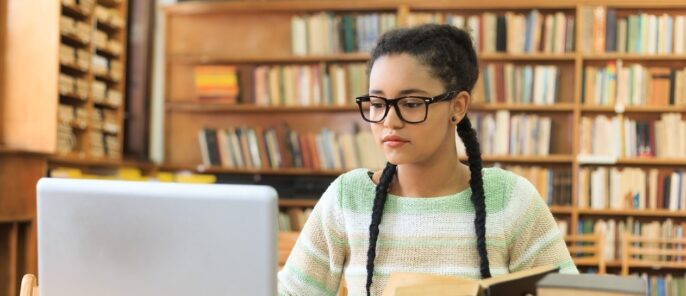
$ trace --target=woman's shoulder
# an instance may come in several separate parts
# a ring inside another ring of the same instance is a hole
[[[539,196],[538,192],[531,182],[525,178],[511,171],[496,167],[492,167],[483,169],[483,174],[484,190],[488,199],[491,204],[499,204],[504,207],[508,204],[515,198],[519,201],[523,201],[530,198]]]

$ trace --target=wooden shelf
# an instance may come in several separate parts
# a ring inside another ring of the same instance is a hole
[[[65,44],[74,45],[78,47],[85,47],[89,45],[89,41],[84,40],[75,35],[71,34],[65,34],[61,33],[60,35],[62,39],[62,40]]]
[[[219,104],[196,102],[167,102],[166,107],[167,111],[182,112],[234,112],[238,113],[245,112],[275,113],[296,112],[359,112],[357,105],[345,106],[269,106],[260,106],[249,104]]]
[[[64,70],[63,72],[70,74],[84,75],[88,72],[88,68],[82,68],[77,65],[73,64],[65,63],[60,63],[60,67]]]
[[[104,101],[94,101],[94,105],[97,107],[102,107],[115,110],[119,109],[120,107],[119,105],[115,105]]]
[[[123,1],[119,0],[97,0],[97,3],[108,7],[115,7],[115,6],[123,4]]]
[[[645,217],[668,218],[686,218],[686,211],[671,211],[664,209],[641,210],[631,209],[620,210],[608,209],[597,210],[595,209],[579,209],[578,211],[579,215],[596,216],[626,216]]]
[[[583,60],[594,61],[617,60],[617,59],[633,61],[686,61],[686,55],[680,54],[657,54],[653,55],[643,54],[616,53],[615,53],[606,53],[602,54],[588,54],[582,55]]]
[[[228,56],[224,57],[218,56],[202,56],[172,55],[167,58],[172,62],[186,63],[193,64],[226,64],[249,63],[258,63],[262,64],[271,63],[305,63],[328,62],[366,62],[371,56],[367,53],[339,53],[341,54],[323,55],[316,55],[296,56],[292,55],[274,56]]]
[[[552,214],[572,214],[573,210],[573,207],[569,206],[558,206],[552,205],[554,206],[549,206],[549,208]]]
[[[19,223],[32,222],[34,217],[29,215],[9,215],[11,216],[6,215],[2,215],[1,217],[0,215],[0,224],[17,223]]]
[[[201,173],[216,174],[246,174],[269,175],[297,175],[320,176],[337,176],[346,172],[345,170],[315,170],[303,168],[292,168],[273,170],[275,169],[242,169],[218,167],[209,167],[201,165],[193,166],[195,165],[164,165],[159,167],[160,170],[165,171],[193,171]]]
[[[60,98],[68,101],[71,103],[85,103],[87,100],[87,98],[84,98],[72,93],[67,93],[69,94],[60,94]]]
[[[486,61],[567,61],[571,62],[575,61],[576,55],[575,53],[554,54],[550,53],[522,53],[518,54],[495,52],[497,53],[482,53],[478,54],[478,59]]]
[[[279,198],[279,206],[284,207],[314,207],[318,201],[318,199],[295,199],[283,198]]]
[[[252,1],[218,2],[209,3],[191,2],[185,2],[171,6],[165,7],[166,12],[173,14],[183,14],[185,15],[236,12],[296,12],[301,13],[307,11],[348,11],[352,10],[359,11],[375,11],[382,10],[396,12],[400,3],[394,0],[377,0],[373,1],[361,0],[335,1],[321,1],[299,0],[292,1],[274,1],[270,2]]]
[[[658,270],[661,269],[686,269],[686,261],[681,261],[683,262],[662,262],[658,265],[652,264],[648,262],[633,262],[629,264],[629,268],[646,268]]]
[[[570,103],[561,103],[549,105],[525,104],[503,104],[493,103],[495,104],[473,103],[469,108],[474,111],[494,111],[505,110],[509,111],[536,112],[572,112],[574,109],[574,105]]]
[[[62,10],[63,14],[80,19],[83,19],[87,17],[90,13],[85,11],[82,9],[77,5],[67,5],[63,3],[62,4]]]
[[[136,160],[103,158],[80,157],[72,155],[58,155],[49,157],[48,161],[50,166],[77,166],[82,167],[86,166],[93,167],[135,167],[147,170],[153,169],[155,166],[154,164],[146,161],[140,161]]]
[[[106,82],[114,84],[114,83],[118,83],[121,81],[118,79],[116,79],[111,76],[112,75],[107,74],[97,73],[98,74],[94,74],[97,79],[102,80]]]
[[[574,157],[571,155],[561,155],[539,156],[482,156],[482,161],[491,163],[494,162],[517,163],[531,163],[554,164],[572,164]],[[460,160],[465,161],[467,160],[466,157],[460,157]]]
[[[635,159],[625,158],[618,159],[616,164],[621,165],[649,165],[672,166],[686,166],[686,159],[671,159],[657,158],[651,159],[647,158],[643,159],[637,158]]]
[[[119,58],[121,55],[121,53],[117,53],[113,52],[108,49],[99,47],[96,47],[96,52],[99,54],[104,55],[110,58]]]
[[[626,106],[623,110],[619,110],[612,106],[595,106],[581,105],[581,112],[596,113],[657,113],[680,112],[686,112],[686,106]]]

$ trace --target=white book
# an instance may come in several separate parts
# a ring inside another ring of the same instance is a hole
[[[449,24],[456,27],[461,29],[465,27],[465,17],[460,15],[450,15],[448,19]]]
[[[680,196],[678,191],[679,187],[679,184],[681,180],[680,175],[675,172],[671,174],[670,192],[669,201],[669,210],[672,211],[676,211],[679,209],[678,204]]]
[[[507,155],[509,152],[509,146],[510,122],[510,112],[501,110],[496,112],[496,128],[495,128],[497,135],[495,139],[495,155]]]
[[[215,132],[217,132],[217,139],[220,157],[221,165],[225,167],[233,168],[235,165],[231,156],[231,151],[227,134],[227,131],[224,129],[219,129]]]
[[[547,80],[545,78],[545,66],[541,65],[535,65],[534,68],[534,74],[533,93],[533,97],[532,99],[534,104],[543,104],[544,100],[545,92],[544,94],[545,88],[545,84]]]
[[[308,41],[307,32],[307,24],[304,18],[300,16],[294,16],[291,18],[292,50],[293,55],[308,55],[308,46],[307,39]]]
[[[199,144],[201,152],[202,161],[205,166],[211,166],[209,155],[208,147],[205,134],[205,129],[200,129],[198,132],[198,136]]]
[[[563,53],[565,48],[565,29],[566,23],[565,16],[563,12],[557,12],[554,19],[556,31],[555,33],[554,48],[554,53]],[[521,39],[523,38],[518,38]]]
[[[540,126],[541,140],[539,143],[540,146],[538,148],[539,155],[543,155],[546,156],[550,154],[550,146],[552,126],[552,119],[548,117],[543,117],[540,121]]]
[[[546,93],[545,104],[554,104],[557,100],[557,89],[558,75],[558,70],[556,66],[546,66],[546,76],[547,80],[546,85]]]
[[[649,177],[649,183],[648,181],[649,186],[648,201],[647,207],[650,209],[657,209],[657,199],[658,187],[657,189],[658,181],[658,170],[656,169],[650,169],[648,179]]]
[[[625,171],[620,172],[618,168],[611,168],[609,177],[610,179],[609,189],[610,207],[612,209],[624,209],[623,199],[624,193],[621,188],[629,184],[623,184],[623,177],[627,175]]]
[[[677,15],[674,20],[674,31],[673,52],[676,54],[682,54],[686,53],[685,39],[686,31],[686,16],[682,15]]]
[[[607,168],[596,168],[591,174],[591,209],[607,209],[607,198],[608,194],[606,186],[607,182]]]
[[[617,52],[622,53],[627,52],[626,44],[627,42],[627,20],[625,19],[620,19],[618,20],[617,21]]]
[[[479,37],[482,26],[481,27],[481,22],[479,16],[474,15],[476,16],[469,16],[467,19],[467,32],[472,36],[472,40],[474,48],[476,52],[480,52],[482,49],[483,44],[479,44]]]
[[[256,131],[252,128],[244,129],[244,131],[247,131],[248,141],[249,150],[252,162],[254,164],[255,168],[262,168],[263,166],[260,155],[259,143],[258,142]]]

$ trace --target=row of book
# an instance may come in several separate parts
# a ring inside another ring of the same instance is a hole
[[[625,117],[622,123],[617,115],[610,117],[603,115],[592,117],[585,116],[581,118],[580,127],[580,157],[593,159],[594,157],[612,159],[621,157],[636,158],[686,158],[686,122],[679,113],[662,113],[659,120],[636,120]]]
[[[626,15],[613,8],[609,8],[602,6],[588,6],[582,8],[581,13],[585,24],[592,24],[584,27],[582,34],[583,53],[593,52],[595,53],[612,52],[646,54],[686,54],[686,16],[664,13],[659,15],[642,12],[637,12]]]
[[[318,64],[268,65],[200,65],[194,67],[194,86],[195,96],[199,101],[229,104],[249,104],[261,106],[349,106],[354,104],[354,97],[368,93],[368,77],[366,71],[366,63],[319,63]]]
[[[278,227],[279,231],[284,232],[301,231],[303,228],[313,209],[314,208],[308,208],[290,207],[283,211],[280,211],[278,215]]]
[[[550,154],[551,150],[551,131],[555,128],[554,122],[550,117],[533,114],[519,114],[511,115],[509,111],[500,110],[495,113],[475,113],[470,116],[479,138],[482,154],[487,155],[514,155],[545,156]]]
[[[654,106],[686,105],[686,69],[682,68],[660,67],[648,67],[638,64],[625,65],[621,59],[614,62],[610,62],[605,66],[586,66],[583,71],[582,102],[587,105],[598,105],[613,106],[617,105]]]
[[[534,9],[525,14],[514,12],[496,13],[490,12],[474,15],[465,15],[449,13],[411,13],[407,21],[410,26],[426,23],[443,23],[466,29],[472,36],[476,51],[487,53],[497,52],[520,53],[561,53],[574,51],[574,35],[575,25],[574,16],[559,12],[542,13],[538,10]]]
[[[292,53],[296,55],[319,55],[358,52],[370,52],[374,47],[379,36],[385,32],[397,26],[397,18],[395,13],[379,13],[357,14],[346,13],[342,14],[336,14],[329,12],[321,12],[313,14],[293,16],[291,20],[291,31]]]
[[[666,209],[672,211],[686,211],[686,181],[682,170],[667,170],[632,168],[600,167],[593,168],[582,167],[579,173],[579,189],[578,208],[583,209],[589,208],[594,209],[634,209],[641,210]]]
[[[333,170],[352,169],[362,167],[373,168],[382,168],[385,163],[385,158],[369,131],[360,130],[353,133],[341,133],[325,128],[318,133],[305,133],[291,130],[286,124],[268,128],[258,127],[242,127],[214,129],[210,128],[201,129],[198,134],[203,164],[209,166],[220,166],[230,168],[264,169],[301,168]]]
[[[327,106],[336,105],[341,106],[354,104],[354,98],[368,93],[368,78],[366,72],[366,65],[362,63],[340,64],[290,65],[259,66],[254,69],[254,92],[255,104],[265,106]]]
[[[603,257],[606,261],[622,259],[622,240],[625,233],[629,233],[633,235],[648,239],[683,239],[686,226],[686,222],[676,222],[670,218],[665,219],[661,221],[646,221],[635,219],[630,216],[623,220],[615,219],[579,219],[577,226],[577,234],[589,234],[598,233],[602,234],[604,244]],[[663,254],[656,254],[654,255],[641,255],[647,257],[645,259],[678,262],[682,262],[686,261],[686,257]],[[644,242],[654,247],[668,249],[686,248],[686,245],[649,242]]]
[[[541,196],[549,206],[571,206],[572,172],[568,169],[534,166],[525,166],[515,165],[513,166],[503,166],[503,168],[523,177],[530,181],[537,189]]]
[[[633,274],[633,276],[638,276],[645,280],[647,285],[648,296],[682,296],[686,295],[686,276],[669,273],[662,275],[650,275],[644,272],[640,274]]]
[[[516,65],[512,63],[489,63],[482,67],[481,79],[478,80],[474,90],[474,101],[487,103],[530,104],[535,104],[539,105],[548,104],[553,104],[559,102],[559,92],[560,72],[558,67],[553,65]]]

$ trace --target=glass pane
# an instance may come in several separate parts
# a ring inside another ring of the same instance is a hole
[[[365,101],[361,104],[363,112],[363,114],[367,120],[376,121],[380,121],[383,117],[386,110],[386,103],[383,99],[375,98],[370,98],[370,101]]]
[[[424,99],[410,97],[402,99],[398,102],[398,106],[403,117],[406,121],[413,122],[420,122],[424,120],[426,115],[427,104],[425,103]]]

